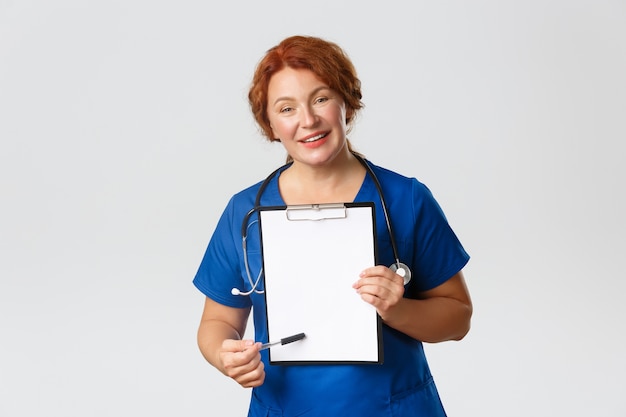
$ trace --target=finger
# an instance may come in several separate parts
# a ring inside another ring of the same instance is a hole
[[[404,279],[394,271],[393,272],[390,268],[380,265],[374,267],[368,268],[362,271],[360,275],[360,278],[380,277],[396,283],[400,283],[401,282],[404,286]]]
[[[402,297],[387,291],[382,291],[379,289],[375,289],[372,291],[365,291],[358,293],[363,301],[373,306],[384,319],[384,318],[389,310],[400,303],[402,299]]]
[[[254,344],[250,346],[246,346],[245,350],[229,351],[221,351],[220,355],[225,368],[237,368],[248,364],[253,361],[260,361],[260,355],[258,347]]]
[[[358,291],[356,292],[363,291],[364,287],[380,287],[385,289],[395,294],[404,294],[404,285],[403,281],[401,277],[397,276],[396,278],[392,279],[388,279],[380,277],[374,277],[362,278],[358,280],[354,285],[353,283],[353,288]],[[368,289],[364,291],[372,291]]]
[[[260,353],[250,361],[238,367],[229,369],[227,375],[229,376],[241,385],[245,387],[250,387],[257,386],[263,383],[265,377],[264,364],[260,359]]]
[[[233,353],[229,352],[224,353],[222,360],[223,361],[225,373],[230,377],[235,379],[241,377],[241,376],[253,371],[258,367],[261,362],[260,352],[256,351],[250,349],[243,352],[237,352]]]
[[[394,297],[395,292],[390,288],[386,286],[382,285],[372,284],[366,284],[361,286],[357,289],[357,293],[362,296],[366,294],[377,298],[384,299],[389,299],[390,297]]]
[[[252,340],[247,339],[245,340],[238,340],[228,339],[223,341],[222,346],[222,351],[227,352],[241,352],[254,346],[255,342]]]
[[[247,373],[240,376],[236,381],[242,386],[246,388],[250,388],[259,386],[263,384],[265,378],[264,363],[260,361],[257,367],[251,371]]]
[[[360,277],[382,276],[386,275],[386,274],[391,272],[392,271],[388,268],[382,265],[379,265],[371,267],[365,269],[360,273]]]
[[[385,309],[398,303],[402,298],[404,294],[404,286],[400,284],[395,284],[391,285],[389,281],[382,279],[362,279],[362,284],[356,290],[363,300],[377,308]]]
[[[261,345],[262,344],[247,340],[243,341],[235,340],[225,340],[219,353],[219,354],[225,374],[233,378],[252,370],[260,360],[260,355],[259,350]]]

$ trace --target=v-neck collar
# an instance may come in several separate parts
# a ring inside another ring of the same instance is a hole
[[[352,202],[357,202],[372,201],[373,196],[376,192],[375,185],[370,174],[366,172],[360,188]],[[279,205],[287,206],[281,195],[279,187],[279,176],[290,166],[285,166],[275,175],[265,192],[266,194],[265,198],[272,202],[276,201],[278,206]]]

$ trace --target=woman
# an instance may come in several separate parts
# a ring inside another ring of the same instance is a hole
[[[264,135],[271,141],[279,141],[287,151],[289,163],[270,180],[261,195],[260,205],[267,206],[345,202],[375,202],[377,230],[378,265],[367,268],[355,276],[354,291],[363,301],[375,307],[383,322],[384,363],[380,365],[324,365],[282,366],[270,365],[266,350],[260,351],[261,343],[242,339],[249,314],[253,310],[256,341],[267,341],[264,296],[253,291],[249,296],[233,295],[231,288],[251,289],[241,246],[241,223],[254,204],[261,182],[233,196],[220,219],[193,283],[207,297],[198,332],[199,348],[209,363],[244,387],[254,387],[248,416],[445,416],[444,410],[424,355],[422,343],[462,339],[469,330],[472,305],[462,272],[469,258],[428,189],[418,181],[366,162],[378,178],[386,201],[399,257],[411,269],[413,278],[405,288],[402,277],[389,267],[395,260],[380,198],[372,176],[352,149],[346,135],[362,105],[360,82],[348,57],[336,44],[314,37],[293,36],[268,51],[257,67],[249,94],[251,109]],[[258,234],[248,238],[249,270],[259,271],[261,264]]]

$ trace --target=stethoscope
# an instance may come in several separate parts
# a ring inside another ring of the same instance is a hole
[[[247,240],[248,230],[250,226],[259,220],[249,223],[250,217],[261,208],[260,204],[261,196],[272,179],[281,171],[291,164],[291,162],[273,171],[262,183],[256,195],[254,206],[244,217],[241,230],[244,264],[247,277],[252,289],[244,292],[234,287],[230,292],[234,295],[248,296],[253,293],[264,294],[264,290],[258,290],[257,287],[262,277],[263,269],[261,268],[255,280],[253,282],[249,266],[247,252]],[[395,261],[389,268],[403,278],[405,286],[410,282],[412,274],[410,268],[399,260],[397,248],[389,216],[387,207],[379,180],[369,165],[364,158],[357,154],[353,153],[357,160],[363,165],[375,184],[382,205],[384,217],[390,238],[393,254]]]

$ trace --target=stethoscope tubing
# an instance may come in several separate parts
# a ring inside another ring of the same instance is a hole
[[[262,207],[260,203],[263,193],[272,179],[280,172],[293,163],[291,162],[280,167],[268,175],[261,185],[256,195],[253,208],[248,211],[244,217],[241,230],[244,265],[248,280],[251,286],[251,290],[243,292],[236,288],[231,291],[233,295],[242,295],[246,296],[253,293],[263,294],[264,290],[258,290],[257,288],[262,276],[263,269],[261,268],[258,275],[253,282],[249,267],[247,252],[247,242],[248,228],[255,222],[248,224],[252,215],[259,211]],[[353,153],[356,158],[366,170],[368,174],[372,179],[378,192],[385,220],[389,235],[395,262],[390,268],[404,278],[405,285],[411,280],[411,271],[407,266],[399,261],[399,256],[391,223],[386,202],[380,182],[367,161],[360,155]]]

